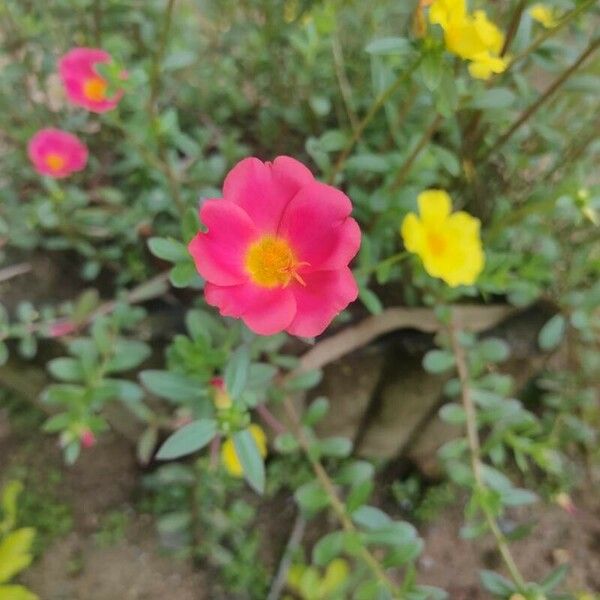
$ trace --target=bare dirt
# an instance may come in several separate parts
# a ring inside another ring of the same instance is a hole
[[[0,410],[0,482],[13,464],[26,464],[29,470],[60,468],[64,473],[59,493],[61,500],[70,506],[73,514],[73,530],[45,549],[43,555],[26,573],[22,580],[44,600],[209,600],[214,597],[209,572],[188,562],[166,555],[159,546],[151,516],[137,513],[134,500],[138,489],[140,472],[129,444],[115,435],[104,436],[96,447],[85,451],[75,466],[68,468],[63,465],[60,451],[53,440],[44,437],[15,435]],[[513,545],[515,556],[526,578],[541,578],[557,565],[568,562],[572,565],[565,587],[570,591],[600,592],[600,501],[591,490],[572,496],[577,508],[573,515],[558,506],[548,506],[514,515],[516,521],[537,520],[533,535]],[[478,542],[462,540],[458,534],[464,518],[459,508],[450,508],[439,515],[433,524],[420,528],[425,542],[425,550],[419,561],[420,581],[447,589],[452,600],[483,600],[491,597],[480,589],[477,572],[483,568],[502,570],[501,562],[489,539]],[[292,523],[293,506],[286,501],[289,510],[271,510],[264,529],[263,540],[282,539]],[[108,543],[100,543],[99,535],[107,516],[114,510],[128,515],[122,534]],[[272,549],[264,548],[274,567]]]

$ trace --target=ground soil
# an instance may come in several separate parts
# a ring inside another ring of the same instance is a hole
[[[72,468],[63,467],[60,451],[53,439],[15,433],[0,410],[0,481],[13,465],[26,463],[28,469],[39,470],[59,467],[64,473],[59,493],[61,499],[71,507],[74,527],[68,535],[53,542],[21,579],[44,600],[219,600],[224,596],[212,591],[210,574],[186,561],[167,556],[160,548],[150,515],[137,514],[135,500],[141,475],[129,443],[116,435],[104,436],[96,447],[86,451]],[[590,490],[573,496],[577,509],[573,515],[555,505],[517,515],[519,521],[534,518],[538,523],[534,534],[514,545],[515,555],[526,578],[539,578],[562,562],[572,563],[566,587],[573,591],[600,591],[600,501]],[[419,528],[425,542],[425,550],[419,561],[420,581],[447,589],[452,600],[483,600],[489,597],[478,586],[477,571],[482,568],[502,569],[499,558],[489,541],[477,542],[461,540],[458,533],[464,519],[459,507],[446,510],[431,524]],[[291,502],[284,497],[279,508],[269,505],[269,518],[259,520],[265,524],[263,539],[280,549],[293,519],[294,510]],[[97,542],[104,517],[112,511],[120,511],[129,515],[123,534],[108,545]],[[272,549],[266,548],[265,555],[272,566],[275,562]]]

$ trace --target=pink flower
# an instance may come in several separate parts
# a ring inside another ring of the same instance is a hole
[[[28,145],[28,155],[35,168],[40,174],[50,176],[54,178],[63,178],[83,169],[87,163],[88,153],[87,147],[74,135],[62,130],[51,128],[39,130],[31,139]]]
[[[75,332],[76,330],[76,325],[70,321],[66,319],[57,321],[50,325],[48,335],[53,338],[65,336]]]
[[[244,159],[233,168],[225,179],[222,199],[207,200],[200,208],[200,218],[209,231],[198,233],[188,247],[199,273],[206,280],[205,297],[208,304],[218,307],[222,315],[241,319],[255,333],[269,335],[284,331],[294,335],[312,337],[323,332],[335,316],[357,298],[358,288],[348,265],[359,249],[361,235],[357,222],[350,217],[352,207],[349,198],[337,189],[316,181],[310,171],[299,162],[289,157],[280,156],[272,163],[264,163],[255,158]]]
[[[96,443],[96,438],[93,432],[89,429],[86,429],[81,432],[80,437],[80,441],[83,448],[89,448],[93,447]]]
[[[105,50],[80,47],[69,51],[59,60],[59,74],[65,89],[68,98],[73,104],[84,107],[90,111],[100,113],[114,109],[123,95],[123,90],[119,91],[111,97],[108,96],[108,82],[96,72],[96,65],[111,62],[111,57]]]

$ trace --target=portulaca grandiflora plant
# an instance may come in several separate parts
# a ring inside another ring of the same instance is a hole
[[[569,491],[582,454],[594,460],[600,335],[598,147],[598,6],[593,0],[505,1],[427,0],[362,2],[278,0],[125,3],[58,0],[50,5],[7,0],[2,13],[2,185],[0,211],[1,283],[27,276],[10,254],[66,256],[77,265],[73,299],[50,307],[27,300],[0,314],[0,356],[6,370],[22,357],[33,361],[38,344],[59,346],[64,354],[46,363],[52,379],[40,398],[51,414],[43,430],[57,436],[69,464],[93,449],[105,430],[116,427],[105,408],[118,405],[139,430],[138,460],[153,467],[148,486],[156,490],[175,484],[196,490],[179,510],[196,518],[178,520],[180,529],[208,528],[204,543],[190,534],[190,552],[211,562],[227,537],[231,556],[219,565],[227,589],[254,598],[420,600],[448,597],[443,590],[422,583],[418,560],[424,546],[417,529],[384,501],[377,477],[380,464],[355,454],[351,439],[319,436],[314,428],[333,407],[324,396],[306,402],[327,364],[402,326],[390,315],[401,313],[410,327],[436,333],[422,364],[427,372],[447,377],[441,417],[463,430],[438,450],[447,478],[465,507],[464,537],[492,539],[501,560],[497,571],[480,572],[485,593],[507,600],[536,600],[573,597],[562,587],[566,565],[535,581],[513,555],[507,519],[518,519],[515,507],[556,500],[571,510]],[[537,404],[520,402],[510,376],[501,370],[511,348],[503,339],[483,337],[471,309],[502,305],[508,313],[543,303],[553,314],[534,341],[548,356],[568,354],[564,361],[540,369]],[[293,494],[298,513],[277,569],[250,565],[236,554],[254,544],[253,520],[227,507],[250,490],[259,495]],[[319,537],[303,545],[306,522],[323,513]],[[205,506],[218,497],[226,520],[217,526]],[[153,319],[167,307],[185,319]]]

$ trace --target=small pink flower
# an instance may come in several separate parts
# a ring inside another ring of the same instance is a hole
[[[84,107],[90,111],[100,113],[114,109],[123,95],[123,90],[118,91],[112,97],[108,97],[108,83],[96,70],[96,65],[111,62],[111,57],[105,50],[80,47],[69,51],[59,60],[59,74],[68,98],[73,104]]]
[[[272,163],[264,163],[256,158],[244,159],[233,168],[225,179],[222,199],[206,200],[200,210],[200,218],[209,231],[198,233],[188,247],[199,273],[206,280],[205,297],[208,304],[218,307],[222,315],[241,319],[255,333],[268,336],[285,330],[292,335],[311,337],[321,334],[336,315],[357,298],[357,285],[348,265],[359,249],[361,236],[358,224],[350,216],[352,208],[349,198],[337,189],[317,181],[306,167],[290,157],[280,156]]]
[[[96,438],[93,432],[89,429],[86,429],[81,432],[80,437],[80,442],[83,448],[89,448],[93,447],[96,443]]]
[[[88,155],[87,147],[73,134],[55,128],[47,128],[39,131],[30,139],[28,146],[28,155],[36,170],[41,174],[56,178],[63,178],[83,169],[87,163]]]
[[[75,332],[76,328],[75,324],[65,318],[64,320],[54,322],[50,325],[49,330],[49,337],[55,338],[64,336]]]

